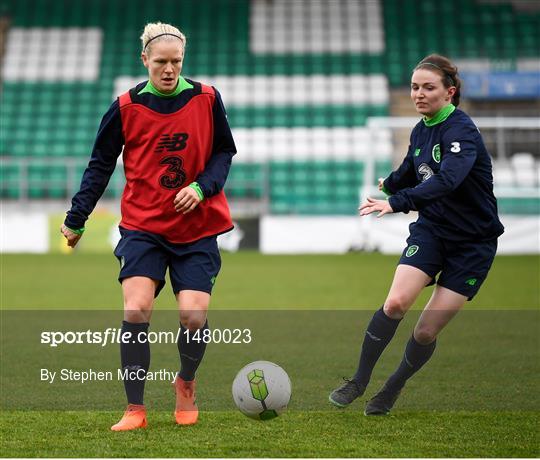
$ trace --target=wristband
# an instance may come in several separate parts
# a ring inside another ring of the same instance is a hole
[[[383,183],[383,185],[381,191],[387,195],[387,196],[391,196],[392,194],[384,185]]]
[[[78,235],[82,235],[86,229],[83,227],[79,229],[73,229],[69,227],[65,226],[65,227],[73,233],[74,233]]]
[[[188,186],[193,189],[197,192],[201,202],[204,200],[204,195],[202,190],[200,186],[197,182],[193,182]]]

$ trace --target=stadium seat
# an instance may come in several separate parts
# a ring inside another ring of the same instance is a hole
[[[512,168],[502,163],[494,163],[493,168],[494,186],[509,187],[515,186],[516,182],[515,172]]]
[[[516,179],[516,185],[522,187],[533,187],[537,185],[536,170],[535,160],[532,154],[525,152],[521,153],[514,153],[511,158],[511,163]]]
[[[536,215],[540,214],[540,198],[534,197],[523,197],[519,198],[501,197],[498,200],[498,209],[501,214],[516,215]]]

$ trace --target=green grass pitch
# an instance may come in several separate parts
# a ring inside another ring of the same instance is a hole
[[[209,316],[212,328],[250,327],[254,340],[248,345],[211,344],[198,374],[201,417],[197,426],[180,428],[173,424],[173,394],[169,382],[147,382],[146,402],[149,409],[149,428],[129,433],[113,433],[108,430],[123,411],[124,399],[121,381],[49,384],[38,380],[40,366],[77,368],[118,366],[118,346],[73,345],[52,349],[38,343],[41,330],[99,330],[120,325],[122,298],[116,278],[118,266],[112,255],[3,255],[1,261],[1,298],[2,316],[0,445],[2,456],[25,457],[373,457],[539,457],[540,357],[540,262],[537,256],[498,256],[484,287],[440,336],[438,348],[431,362],[410,381],[390,417],[368,418],[361,415],[365,401],[376,391],[399,362],[406,341],[431,289],[427,289],[404,321],[376,368],[366,395],[344,411],[331,407],[327,401],[329,391],[354,370],[364,328],[372,313],[384,300],[398,257],[375,254],[350,254],[342,256],[265,256],[250,252],[223,255],[223,266],[215,288]],[[230,389],[235,373],[248,362],[260,359],[275,361],[286,369],[294,386],[289,412],[269,422],[255,422],[241,415],[233,405]],[[157,331],[175,326],[177,319],[173,298],[168,284],[158,299],[151,327]],[[175,345],[153,345],[151,368],[176,368],[178,359]]]

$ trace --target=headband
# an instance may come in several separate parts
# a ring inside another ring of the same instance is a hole
[[[159,34],[147,41],[147,42],[143,48],[143,50],[144,52],[149,43],[159,37],[167,35],[173,36],[179,39],[183,42],[183,41],[182,37],[172,33],[161,33],[163,34]]]
[[[430,62],[422,62],[418,64],[417,68],[423,65],[430,65],[440,70],[444,75],[445,76],[449,78],[451,83],[452,83],[452,87],[456,85],[454,80],[452,76],[450,75],[439,66],[437,64]]]

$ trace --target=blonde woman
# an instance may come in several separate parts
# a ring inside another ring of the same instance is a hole
[[[184,78],[181,74],[187,38],[179,29],[169,24],[151,23],[146,26],[142,35],[142,61],[148,72],[149,80],[137,85],[114,101],[101,122],[90,161],[61,230],[71,248],[82,238],[85,223],[105,189],[122,149],[126,181],[121,204],[120,241],[114,252],[120,263],[119,280],[122,286],[124,302],[124,319],[121,332],[131,339],[121,344],[121,365],[125,375],[124,382],[128,406],[121,420],[110,429],[117,431],[133,430],[147,426],[146,411],[143,401],[145,378],[150,362],[150,349],[146,339],[154,301],[165,283],[165,273],[167,269],[179,309],[181,332],[179,336],[180,369],[175,381],[176,398],[175,421],[181,425],[195,424],[198,418],[198,409],[195,400],[195,373],[204,355],[206,344],[200,339],[208,327],[206,316],[214,283],[220,269],[221,261],[216,239],[219,234],[229,231],[233,227],[227,201],[223,189],[236,150],[220,95],[215,88]]]

